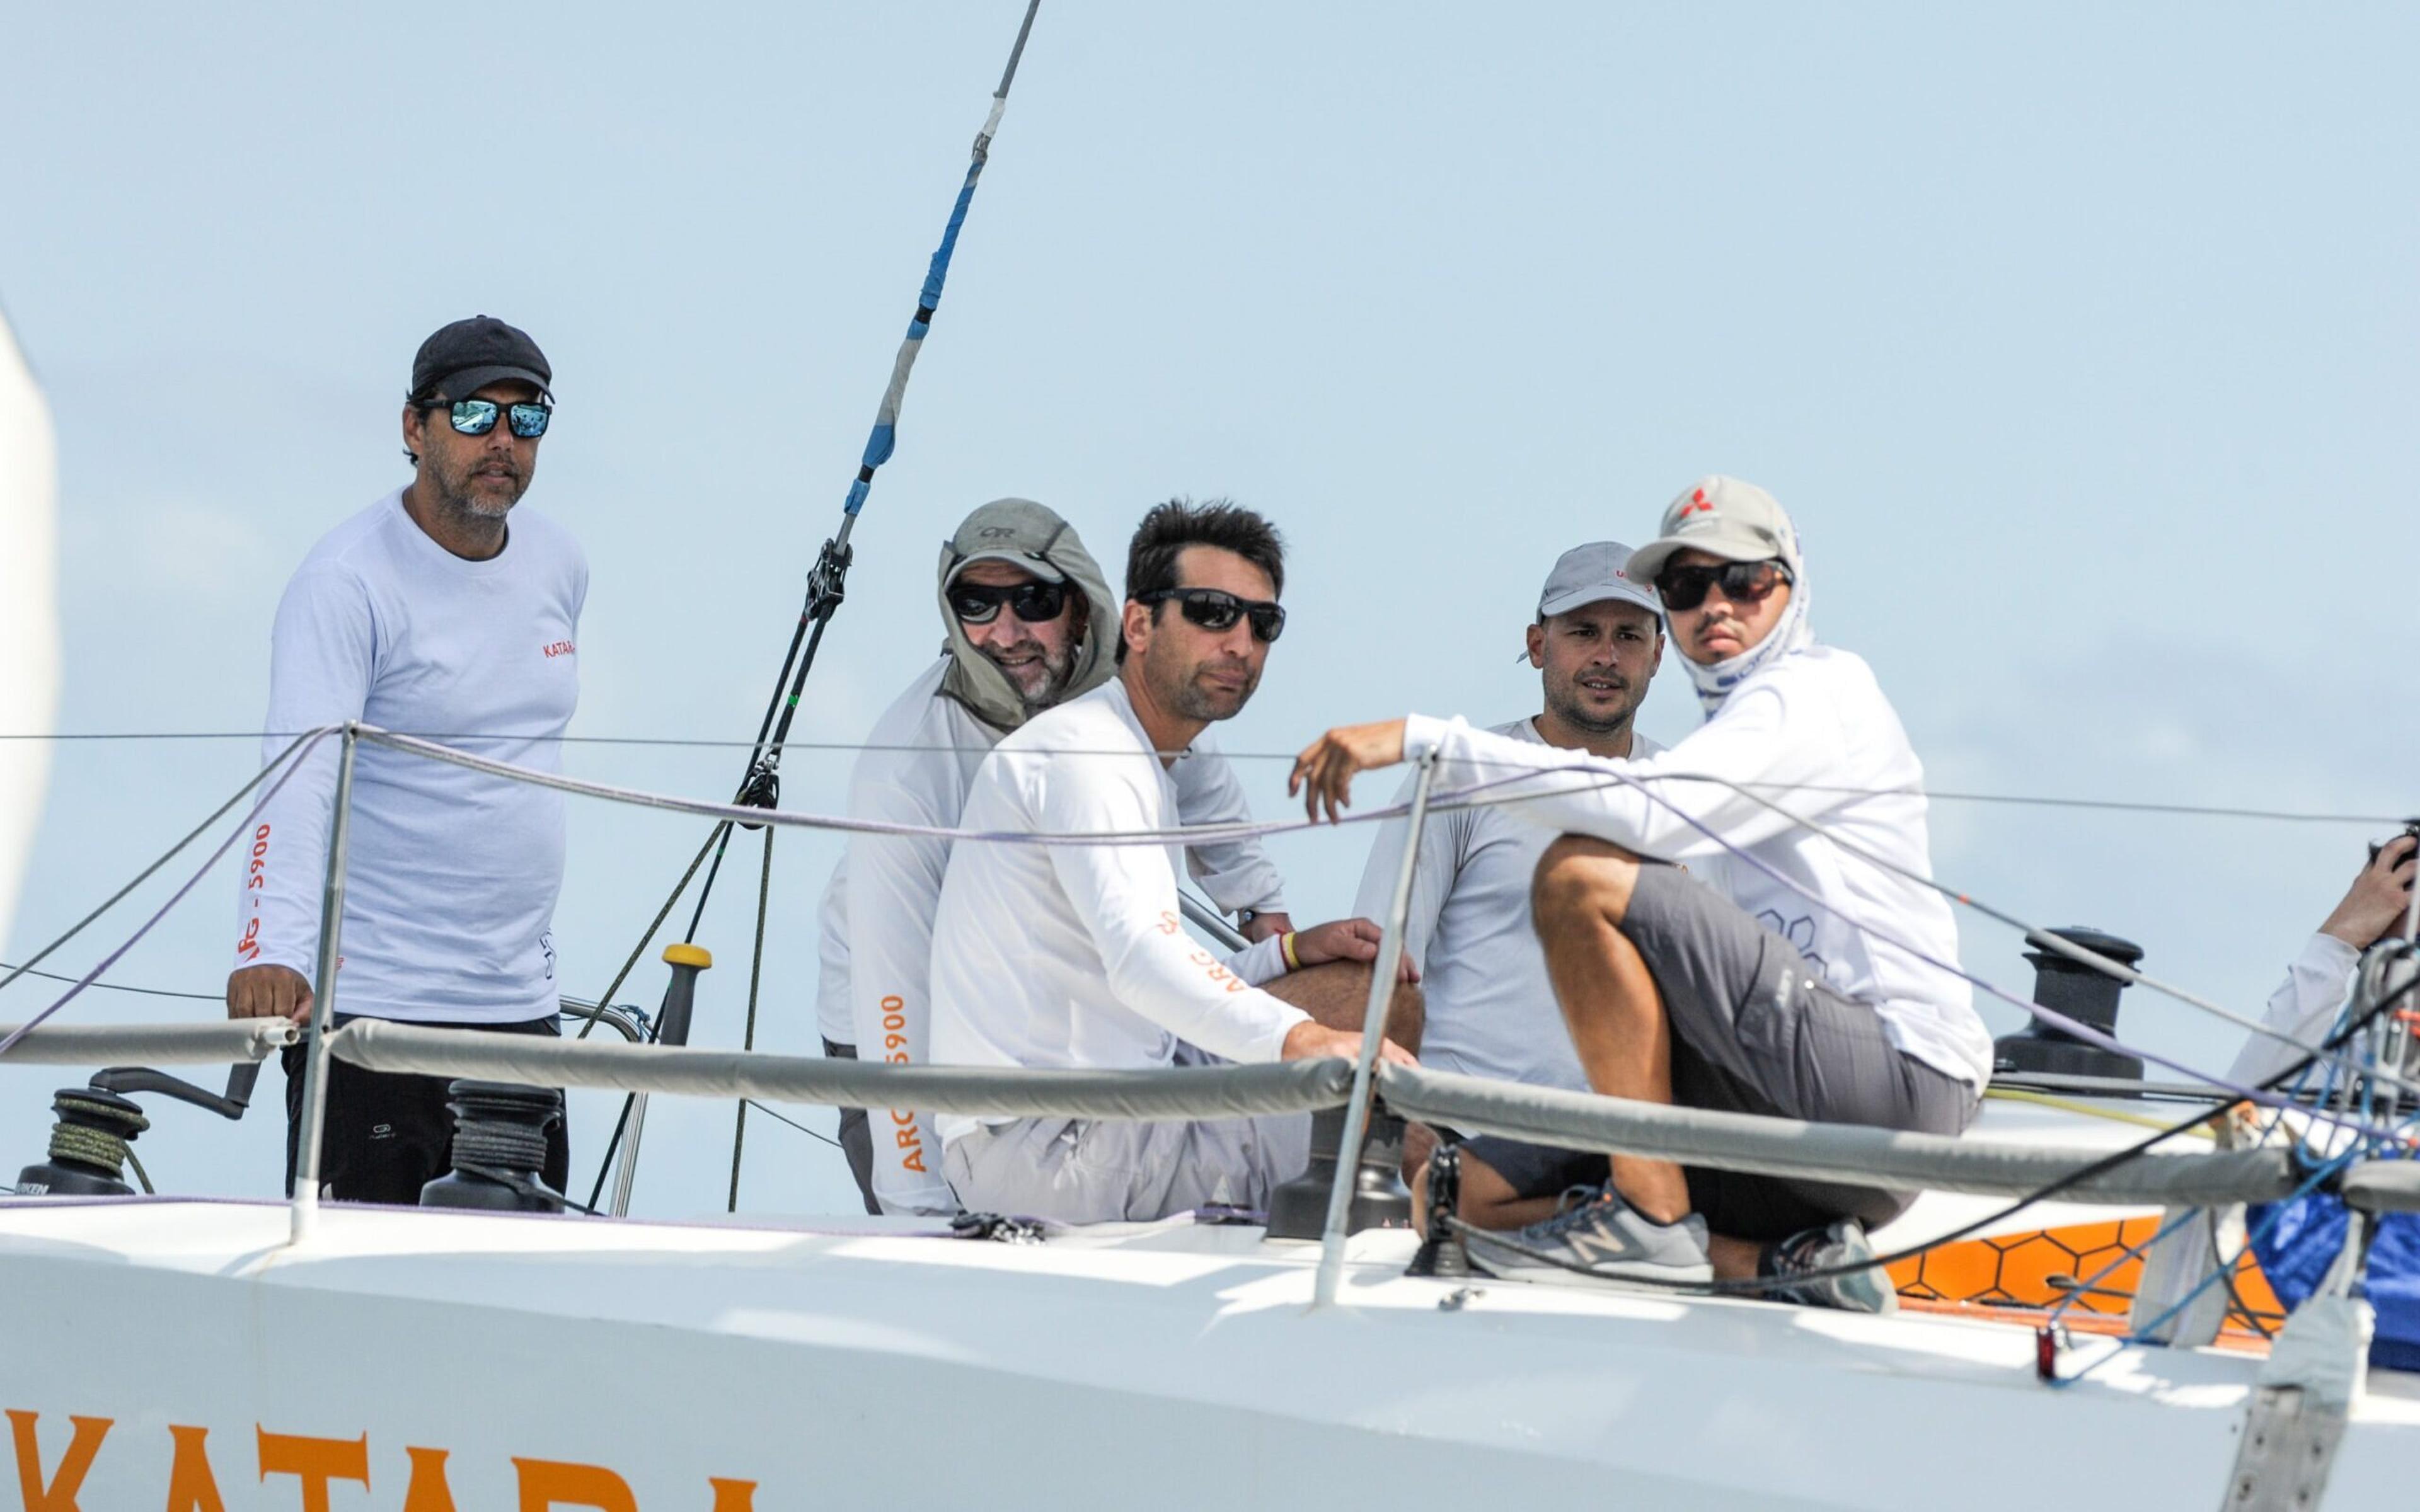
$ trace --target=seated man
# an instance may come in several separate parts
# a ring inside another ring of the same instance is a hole
[[[1765,491],[1717,475],[1683,493],[1666,511],[1661,537],[1632,558],[1631,571],[1652,579],[1708,721],[1659,757],[1623,761],[1550,749],[1422,717],[1332,731],[1300,755],[1292,781],[1333,814],[1356,771],[1436,752],[1462,766],[1450,781],[1533,769],[1540,777],[1497,791],[1526,798],[1507,810],[1566,833],[1546,849],[1533,900],[1552,980],[1590,1088],[1600,1093],[1644,1101],[1955,1135],[1971,1122],[1992,1066],[1992,1043],[1958,975],[1955,924],[1941,896],[1879,863],[1930,875],[1923,775],[1897,717],[1862,659],[1814,642],[1796,532]],[[1862,1229],[1904,1211],[1904,1195],[1700,1169],[1619,1155],[1596,1197],[1521,1231],[1517,1248],[1488,1246],[1489,1262],[1536,1274],[1637,1274],[1675,1281],[1770,1276],[1773,1295],[1870,1311],[1896,1305],[1887,1279],[1872,1268],[1823,1273],[1871,1257]],[[1687,862],[1708,884],[1697,886],[1672,862]]]
[[[2288,977],[2268,1001],[2263,1018],[2270,1026],[2307,1043],[2320,1044],[2335,1031],[2336,1015],[2344,1006],[2360,956],[2373,945],[2403,932],[2411,901],[2420,836],[2408,828],[2378,848],[2346,894],[2288,968]],[[2253,1035],[2234,1063],[2229,1077],[2242,1083],[2265,1081],[2287,1071],[2302,1055],[2288,1044],[2264,1036]]]
[[[931,1055],[936,1063],[996,1067],[1155,1068],[1215,1058],[1246,1063],[1357,1054],[1377,928],[1355,918],[1264,940],[1224,961],[1190,939],[1180,922],[1172,851],[1153,843],[1053,844],[1005,840],[962,844],[954,851],[933,926]],[[1252,695],[1283,622],[1281,545],[1265,520],[1233,504],[1168,502],[1147,514],[1130,547],[1116,679],[1029,720],[1000,742],[976,773],[960,822],[965,830],[1045,835],[1166,831],[1179,819],[1171,765],[1202,759],[1190,747],[1208,724],[1234,717]],[[1061,1119],[937,1119],[948,1180],[966,1207],[1077,1222],[1154,1219],[1212,1203],[1263,1209],[1272,1190],[1309,1164],[1309,1117],[1288,1116],[1159,1123]],[[1417,994],[1399,988],[1386,1057],[1408,1065],[1416,1033]]]
[[[1035,715],[1099,686],[1112,675],[1119,603],[1077,532],[1053,511],[1030,500],[1001,499],[972,511],[943,548],[937,571],[945,648],[877,721],[852,770],[849,816],[932,827],[955,828],[975,772],[995,743]],[[821,903],[820,1014],[826,1055],[855,1058],[861,1045],[892,1065],[928,1062],[932,923],[953,845],[943,838],[861,833],[851,835]],[[869,1211],[943,1213],[955,1211],[928,1113],[887,1109],[876,1141],[864,1109],[842,1114],[842,1139]],[[1247,937],[1257,940],[1290,929],[1275,869],[1257,838],[1196,844],[1187,857],[1197,881],[1218,905],[1239,912]],[[1222,760],[1180,761],[1170,772],[1184,824],[1207,825],[1250,817],[1232,767]]]
[[[1431,1069],[1584,1091],[1588,1081],[1565,1030],[1531,915],[1531,879],[1554,833],[1493,805],[1439,811],[1427,823],[1404,934],[1406,956],[1420,963],[1424,1007],[1421,1059]],[[1493,729],[1505,738],[1609,758],[1647,757],[1664,748],[1634,732],[1633,723],[1664,652],[1664,636],[1653,591],[1627,573],[1629,547],[1598,541],[1563,552],[1544,583],[1527,634],[1527,658],[1543,675],[1543,711]],[[1599,1185],[1608,1177],[1606,1156],[1484,1135],[1464,1144],[1460,1209],[1464,1220],[1485,1228],[1513,1228],[1550,1215],[1568,1188]],[[1365,867],[1356,912],[1379,919],[1391,903],[1407,825],[1399,821],[1385,825]],[[1412,1171],[1417,1211],[1425,1211],[1424,1165]]]

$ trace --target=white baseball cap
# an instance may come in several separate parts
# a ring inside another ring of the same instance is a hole
[[[1652,613],[1660,613],[1660,604],[1650,583],[1632,570],[1633,551],[1623,544],[1609,541],[1586,543],[1564,552],[1557,561],[1541,592],[1536,614],[1541,621],[1599,601],[1617,600],[1637,604]]]
[[[1672,556],[1684,549],[1696,549],[1730,561],[1782,560],[1795,581],[1804,578],[1795,527],[1776,499],[1761,487],[1722,475],[1708,475],[1674,499],[1664,513],[1659,537],[1632,556],[1627,565],[1632,575],[1651,584]]]

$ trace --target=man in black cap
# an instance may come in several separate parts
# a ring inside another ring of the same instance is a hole
[[[419,348],[400,421],[413,478],[321,537],[287,584],[274,618],[265,759],[276,757],[295,733],[359,720],[392,731],[430,733],[484,757],[552,771],[577,699],[577,624],[588,583],[584,556],[563,528],[521,506],[551,414],[551,366],[527,334],[484,315],[442,327]],[[556,1034],[559,1005],[551,927],[566,853],[563,798],[549,790],[364,743],[356,750],[349,866],[334,1000],[338,1022],[362,1017],[507,1032]],[[336,765],[336,741],[323,738],[255,813],[226,998],[230,1017],[309,1016]],[[450,1166],[446,1078],[377,1073],[332,1060],[320,1167],[325,1196],[407,1205]],[[298,1159],[302,1055],[287,1051],[289,1189]],[[559,1192],[567,1175],[567,1143],[557,1120],[541,1174]]]

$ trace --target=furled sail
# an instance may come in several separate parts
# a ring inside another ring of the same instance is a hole
[[[6,318],[0,312],[0,736],[50,733],[54,725],[59,672],[56,579],[55,450],[49,409]],[[39,823],[50,758],[48,744],[39,740],[0,739],[0,939],[12,918]]]

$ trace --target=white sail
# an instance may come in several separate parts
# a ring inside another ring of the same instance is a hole
[[[54,727],[59,674],[56,580],[55,447],[48,406],[5,317],[0,313],[0,735],[48,733]],[[51,753],[45,741],[0,739],[0,939],[12,918],[41,811]]]

